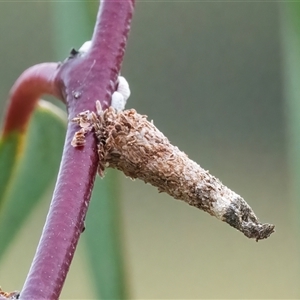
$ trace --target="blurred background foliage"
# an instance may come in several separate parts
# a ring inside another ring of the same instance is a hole
[[[286,9],[285,4],[249,2],[144,2],[138,0],[123,66],[122,73],[130,83],[132,94],[127,106],[147,115],[172,142],[247,200],[261,220],[276,224],[276,233],[267,240],[255,243],[225,224],[183,203],[174,200],[139,181],[134,182],[120,175],[121,180],[113,187],[121,197],[121,221],[125,251],[127,280],[130,285],[131,297],[141,299],[261,298],[299,298],[299,196],[296,176],[299,163],[299,144],[295,141],[298,115],[300,111],[296,83],[290,84],[300,55],[296,40],[299,36],[292,30],[297,26],[289,20],[297,7]],[[68,26],[80,26],[83,16],[71,1],[63,4],[73,18],[67,18],[48,1],[0,2],[0,118],[2,117],[9,89],[23,70],[34,64],[45,61],[65,60],[71,47],[79,48],[83,42],[90,39],[91,31],[82,40],[75,36],[65,36],[63,42],[57,38],[59,31]],[[0,268],[0,285],[6,290],[21,289],[42,230],[51,197],[50,191],[20,232],[18,237],[5,256]],[[87,251],[83,242],[84,232],[63,291],[61,299],[86,299],[97,298],[93,280],[88,270]],[[95,12],[98,4],[91,2],[90,11]],[[95,240],[100,232],[93,232]]]

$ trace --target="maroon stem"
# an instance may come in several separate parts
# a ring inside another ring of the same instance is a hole
[[[21,293],[20,299],[58,299],[73,257],[80,234],[84,226],[84,221],[90,198],[98,165],[98,158],[95,138],[91,135],[87,136],[85,146],[81,149],[71,147],[71,141],[74,134],[78,129],[74,123],[69,122],[61,165],[50,209],[38,248],[33,262]],[[80,112],[87,110],[95,110],[95,101],[100,99],[103,109],[107,108],[110,104],[111,95],[115,88],[115,84],[122,62],[134,7],[134,0],[102,0],[93,37],[91,50],[83,57],[78,56],[70,59],[60,68],[56,82],[60,86],[68,107],[69,121]]]
[[[59,64],[55,63],[43,63],[31,67],[22,73],[11,89],[10,93],[9,102],[4,123],[3,136],[5,136],[11,132],[14,131],[24,132],[25,130],[31,115],[38,100],[42,94],[49,94],[61,99],[62,99],[61,94],[55,82]]]

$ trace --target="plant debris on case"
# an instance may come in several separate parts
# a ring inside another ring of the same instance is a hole
[[[174,198],[181,200],[206,212],[240,231],[246,236],[258,240],[268,238],[274,231],[274,225],[260,223],[251,208],[243,198],[221,183],[221,181],[202,168],[176,147],[172,145],[166,137],[155,127],[153,123],[148,121],[146,116],[138,114],[134,109],[116,112],[113,106],[102,112],[97,102],[97,113],[87,111],[80,114],[72,120],[80,126],[80,130],[76,133],[72,142],[73,147],[83,146],[86,134],[93,129],[98,140],[98,149],[99,159],[98,174],[103,177],[105,167],[120,169],[127,176],[134,179],[138,178],[158,188],[159,192],[165,192]]]
[[[15,299],[19,299],[20,294],[19,291],[9,292],[4,292],[1,288],[0,286],[0,300],[6,300],[10,299],[11,300]]]

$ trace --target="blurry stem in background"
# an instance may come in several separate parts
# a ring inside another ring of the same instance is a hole
[[[41,95],[48,94],[63,100],[61,94],[55,82],[59,64],[57,63],[41,63],[43,64],[36,65],[23,72],[11,89],[10,94],[7,111],[5,116],[4,127],[2,135],[5,138],[8,134],[12,134],[13,132],[24,133],[28,124],[31,115]]]
[[[90,3],[87,1],[78,1],[76,2],[62,1],[51,3],[51,13],[53,17],[52,25],[54,50],[55,54],[55,59],[59,59],[64,58],[66,54],[71,50],[71,47],[75,47],[77,49],[87,40],[91,37],[93,28],[95,24],[94,23],[96,16],[92,15],[88,10]],[[96,1],[93,4],[94,11],[97,11],[97,7],[95,7]],[[74,20],[74,16],[76,16],[76,21]]]
[[[83,237],[86,243],[85,244],[87,259],[89,263],[93,285],[96,292],[97,297],[103,299],[129,299],[128,277],[125,271],[124,264],[124,255],[122,239],[122,222],[120,208],[120,189],[115,186],[119,184],[118,173],[111,170],[105,174],[104,180],[97,176],[89,209],[87,214],[86,227]]]
[[[284,84],[284,88],[286,108],[287,131],[288,159],[290,174],[289,180],[292,200],[297,201],[298,208],[296,220],[299,220],[298,214],[299,216],[300,174],[300,3],[296,2],[292,3],[281,3],[281,32],[283,56]]]
[[[77,126],[69,121],[61,165],[50,209],[36,253],[28,275],[21,293],[20,299],[58,299],[71,263],[80,235],[84,227],[84,221],[92,190],[97,169],[98,161],[97,150],[95,138],[91,135],[87,137],[85,147],[75,149],[70,145]],[[112,92],[115,90],[117,78],[120,71],[133,12],[134,8],[134,1],[128,0],[118,2],[108,0],[102,1],[98,14],[90,51],[81,56],[73,52],[69,58],[60,68],[55,83],[60,87],[68,108],[69,120],[84,110],[95,111],[95,101],[99,99],[103,108],[107,108],[110,104]]]

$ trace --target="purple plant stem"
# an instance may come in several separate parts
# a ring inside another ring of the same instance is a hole
[[[71,141],[74,134],[78,129],[74,123],[69,122],[62,160],[54,193],[44,229],[33,262],[21,293],[20,299],[58,299],[71,263],[80,235],[84,226],[84,222],[98,165],[98,158],[95,138],[91,135],[87,136],[85,146],[79,149],[71,147]],[[79,113],[86,110],[95,110],[95,101],[100,99],[103,109],[107,108],[110,104],[111,95],[115,88],[115,84],[122,62],[134,7],[134,0],[122,0],[118,1],[104,0],[101,4],[97,18],[97,22],[93,36],[91,50],[83,57],[78,56],[69,60],[61,66],[57,79],[57,83],[60,87],[68,108],[69,120]]]
[[[62,99],[60,91],[55,83],[55,80],[58,70],[59,63],[42,63],[29,68],[22,73],[13,86],[11,90],[3,129],[3,137],[14,131],[24,132],[28,124],[28,122],[38,100],[42,94],[49,94],[61,99]]]

